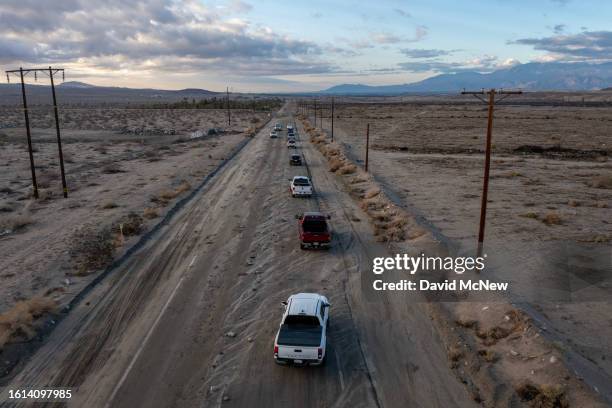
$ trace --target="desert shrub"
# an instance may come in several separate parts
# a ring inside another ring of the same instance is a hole
[[[57,304],[54,300],[48,297],[42,297],[38,296],[31,299],[18,302],[10,309],[0,315],[0,352],[6,344],[18,341],[29,341],[35,336],[39,319],[49,313],[56,312]]]
[[[149,219],[153,219],[159,217],[160,213],[159,209],[155,208],[145,208],[143,212],[143,217]]]
[[[122,227],[122,231],[124,236],[130,236],[139,235],[141,232],[143,224],[143,218],[139,215],[133,212],[131,212],[126,216],[121,219],[115,228],[116,233],[120,231],[119,225],[123,226]]]
[[[114,174],[121,173],[125,172],[118,163],[111,163],[103,167],[102,172],[105,174]]]
[[[16,214],[18,215],[13,215],[2,217],[0,220],[0,230],[4,230],[17,231],[24,228],[29,225],[30,225],[34,222],[32,218],[29,214]]]
[[[371,198],[372,198],[380,194],[380,189],[375,187],[374,187],[367,190],[366,191],[364,195],[364,197],[368,199]]]
[[[112,262],[114,255],[116,238],[111,228],[103,228],[99,230],[85,230],[77,232],[73,238],[74,244],[70,251],[71,259],[76,271],[75,275],[83,276],[106,267]]]
[[[545,408],[569,408],[569,404],[563,388],[560,384],[554,385],[537,385],[527,380],[525,380],[517,385],[515,389],[516,392],[522,400],[529,403],[532,407]]]
[[[102,207],[102,209],[113,209],[118,207],[118,205],[114,202],[106,202]]]
[[[335,172],[339,170],[343,165],[344,167],[344,161],[340,159],[336,158],[334,158],[329,161],[329,171],[331,172]]]
[[[590,187],[604,189],[612,189],[612,176],[599,176],[587,183]]]
[[[357,169],[355,165],[351,164],[347,164],[339,168],[337,172],[342,175],[351,174],[355,173]]]
[[[560,215],[554,212],[549,212],[542,218],[542,222],[549,226],[552,225],[558,225],[562,224],[562,219]]]

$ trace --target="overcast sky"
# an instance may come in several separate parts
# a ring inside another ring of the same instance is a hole
[[[349,1],[311,0],[304,2],[273,0],[228,1],[176,0],[127,1],[113,0],[65,0],[54,2],[39,0],[0,0],[0,66],[4,69],[50,65],[66,68],[67,79],[102,85],[175,89],[191,87],[223,91],[228,84],[234,91],[246,92],[318,90],[341,83],[390,84],[413,82],[438,74],[470,69],[485,72],[526,62],[575,61],[599,62],[612,60],[612,0],[497,0]]]

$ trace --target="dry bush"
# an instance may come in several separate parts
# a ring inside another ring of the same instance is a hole
[[[527,380],[525,380],[516,386],[515,389],[521,400],[527,402],[531,407],[542,408],[569,408],[569,404],[563,388],[560,384],[554,385],[537,385]]]
[[[495,352],[491,350],[487,349],[482,349],[478,351],[478,355],[482,357],[486,362],[493,363],[499,360],[499,355]]]
[[[560,215],[554,212],[549,212],[542,218],[542,222],[547,225],[558,225],[562,224],[562,219]]]
[[[587,183],[590,187],[604,189],[612,189],[612,176],[598,176],[598,177],[594,179]]]
[[[11,309],[0,315],[0,351],[9,343],[19,341],[30,341],[36,334],[38,320],[46,314],[55,312],[58,304],[51,298],[38,296],[31,299],[18,302]]]
[[[0,230],[4,230],[17,231],[24,228],[29,225],[30,225],[34,222],[31,216],[27,214],[16,214],[18,215],[7,216],[3,217],[0,221]]]
[[[338,174],[344,175],[348,174],[352,174],[356,172],[357,169],[355,165],[351,164],[346,164],[337,170]]]
[[[329,161],[329,171],[331,172],[335,172],[339,170],[343,165],[344,167],[344,161],[340,159],[336,158],[334,158]]]
[[[385,206],[383,202],[381,201],[379,197],[373,197],[373,198],[361,200],[360,206],[364,211],[368,212],[374,210],[374,211],[383,209]]]
[[[148,219],[152,219],[156,218],[160,216],[160,213],[159,209],[155,208],[145,208],[143,212],[143,217]]]
[[[133,212],[131,212],[126,216],[120,219],[118,223],[114,229],[115,232],[120,233],[122,232],[124,236],[133,236],[141,234],[143,223],[143,218],[139,215]]]
[[[379,195],[381,191],[380,189],[376,187],[372,187],[367,190],[366,191],[364,195],[365,198],[369,199]]]
[[[118,205],[114,202],[106,202],[102,207],[102,209],[113,209],[118,207]]]
[[[177,187],[176,192],[179,194],[191,190],[192,187],[190,183],[186,181],[182,181],[180,185]]]
[[[411,229],[407,231],[407,239],[409,240],[413,240],[418,238],[426,234],[427,232],[428,231],[421,227],[416,227]]]
[[[74,243],[72,249],[70,250],[71,260],[76,270],[75,275],[80,276],[84,276],[96,270],[106,268],[112,261],[114,256],[116,236],[110,228],[103,228],[97,231],[87,230],[78,232],[74,237]]]
[[[529,213],[522,214],[519,216],[526,218],[534,219],[538,219],[539,218],[538,214],[537,214],[533,212],[527,212]]]
[[[568,202],[568,206],[573,207],[579,207],[581,204],[582,203],[576,200],[570,199]]]
[[[167,201],[171,200],[178,196],[179,193],[177,191],[173,190],[164,190],[159,193],[158,198],[162,200]]]
[[[103,168],[102,171],[105,174],[114,174],[126,172],[120,167],[120,165],[116,163],[110,163]]]
[[[168,190],[162,190],[158,195],[151,198],[151,201],[157,203],[164,205],[167,205],[169,201],[175,198],[182,193],[190,190],[192,187],[190,183],[186,181],[182,181],[175,190],[166,189]]]

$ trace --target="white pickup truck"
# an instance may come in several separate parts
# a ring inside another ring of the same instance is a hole
[[[274,358],[276,363],[281,364],[312,365],[320,365],[324,362],[326,354],[326,333],[328,325],[330,304],[326,297],[315,293],[301,293],[290,296],[284,304],[285,310],[274,342]]]
[[[290,186],[290,190],[293,197],[311,197],[313,193],[313,188],[311,183],[308,177],[304,176],[295,176],[291,181]]]

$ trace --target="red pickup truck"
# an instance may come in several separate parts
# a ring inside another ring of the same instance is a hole
[[[330,229],[327,221],[330,217],[318,212],[306,212],[301,215],[297,216],[300,242],[301,249],[305,249],[308,247],[330,248],[332,238]]]

